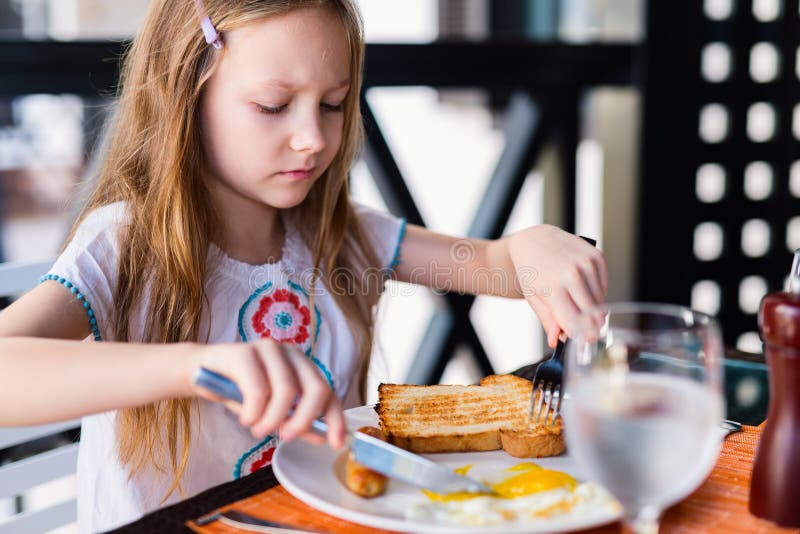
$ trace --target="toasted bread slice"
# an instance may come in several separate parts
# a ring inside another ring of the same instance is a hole
[[[558,456],[566,450],[566,446],[562,433],[562,426],[559,418],[554,426],[530,425],[526,428],[500,430],[500,437],[502,449],[512,456],[524,458]]]
[[[499,429],[509,420],[510,414],[501,389],[472,386],[445,385],[427,386],[382,384],[379,388],[378,412],[381,426],[389,442],[415,452],[454,452],[495,450],[500,448]]]
[[[539,457],[559,454],[565,450],[560,422],[553,429],[530,424],[529,407],[532,386],[530,381],[511,375],[491,375],[482,380],[480,386],[439,385],[429,386],[381,384],[379,388],[379,402],[377,408],[381,427],[389,442],[413,452],[421,453],[483,451],[504,449],[514,456],[525,457]]]

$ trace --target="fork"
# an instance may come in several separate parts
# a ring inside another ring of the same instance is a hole
[[[561,404],[561,386],[563,374],[563,355],[566,343],[559,338],[557,345],[551,357],[538,365],[532,383],[532,389],[530,405],[530,416],[533,423],[548,426],[548,416],[553,415],[550,423],[554,426],[559,415]]]
[[[553,353],[549,359],[541,363],[537,368],[533,378],[530,406],[530,418],[534,424],[547,425],[548,416],[552,415],[551,423],[554,427],[560,413],[561,401],[561,387],[563,375],[563,354],[567,341],[560,338]],[[596,240],[585,236],[579,236],[591,245],[596,247]]]

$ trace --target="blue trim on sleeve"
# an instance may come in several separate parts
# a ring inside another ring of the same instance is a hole
[[[40,278],[40,283],[51,280],[59,283],[69,290],[78,300],[86,311],[89,321],[92,333],[95,341],[102,341],[102,339],[94,312],[89,302],[81,291],[70,281],[64,278],[54,274],[48,274]]]
[[[405,236],[407,221],[403,218],[401,222],[398,238],[393,257],[388,267],[388,271],[391,273],[401,262],[400,256],[401,246]]]

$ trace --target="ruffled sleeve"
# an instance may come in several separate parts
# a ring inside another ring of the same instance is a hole
[[[119,250],[117,237],[119,228],[125,216],[124,204],[117,203],[94,210],[82,221],[73,238],[41,281],[55,281],[72,293],[85,309],[94,339],[98,341],[112,337],[109,323],[113,306],[113,295],[116,282],[116,270]]]
[[[354,209],[373,246],[382,266],[390,274],[402,260],[400,253],[406,229],[406,220],[378,210],[354,202]]]

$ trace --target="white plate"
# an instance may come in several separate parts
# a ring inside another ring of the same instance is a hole
[[[350,493],[337,478],[333,468],[338,454],[325,445],[313,445],[299,439],[280,443],[274,455],[272,466],[278,480],[288,492],[308,505],[334,516],[360,524],[397,531],[443,533],[534,532],[563,532],[603,525],[619,518],[619,514],[600,509],[596,514],[571,517],[566,515],[519,524],[473,527],[448,523],[423,522],[406,519],[405,512],[410,506],[429,501],[417,488],[390,479],[386,494],[368,500]],[[523,461],[502,451],[433,454],[424,456],[442,465],[452,468],[473,464],[499,471]],[[378,417],[371,406],[363,406],[345,411],[349,429],[356,429],[362,426],[378,426]],[[584,479],[581,470],[567,454],[558,457],[534,459],[536,463],[545,468],[563,471],[580,480]]]

